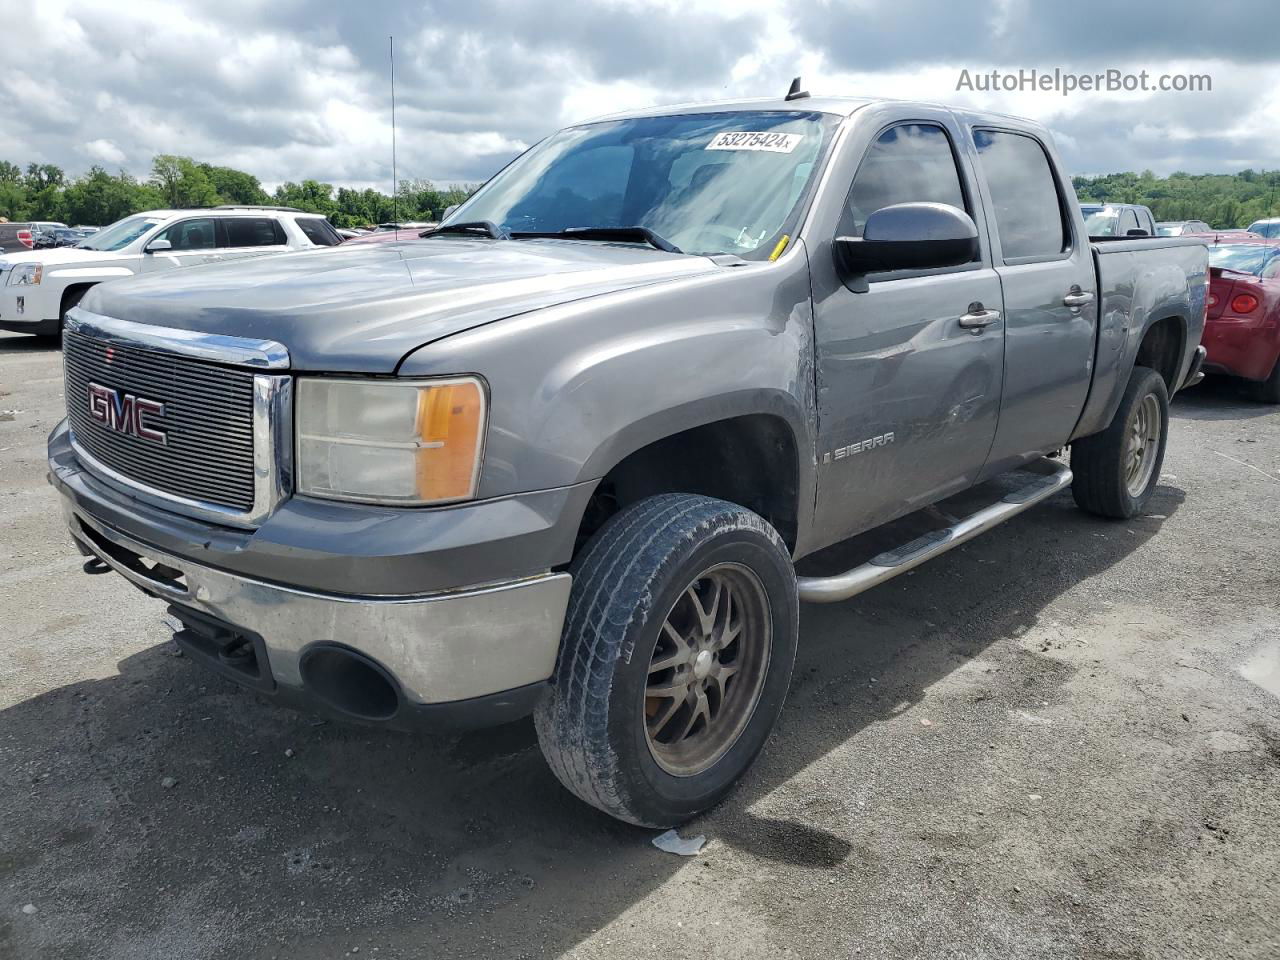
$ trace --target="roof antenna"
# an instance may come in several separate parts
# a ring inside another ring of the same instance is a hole
[[[394,39],[392,35],[389,39],[390,63],[391,102],[392,168],[393,181],[392,185],[393,221],[396,225],[395,229],[398,237],[399,224],[398,207],[398,188],[396,158],[395,92],[394,47]]]
[[[801,77],[795,77],[791,83],[789,90],[785,97],[786,102],[810,97],[809,93],[801,89]]]

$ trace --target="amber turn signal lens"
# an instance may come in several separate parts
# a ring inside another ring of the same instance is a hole
[[[417,430],[420,442],[416,460],[416,484],[419,497],[424,501],[458,500],[473,495],[478,471],[485,399],[480,384],[474,380],[462,380],[421,388],[418,399]]]

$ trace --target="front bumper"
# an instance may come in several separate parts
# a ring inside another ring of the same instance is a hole
[[[59,306],[49,289],[41,285],[29,285],[16,286],[7,284],[7,276],[0,276],[0,329],[39,335],[51,335],[57,333],[60,327]]]
[[[103,484],[66,456],[58,430],[50,439],[50,480],[60,493],[65,521],[91,572],[114,570],[147,594],[167,602],[185,628],[176,638],[193,656],[248,686],[322,713],[398,727],[481,726],[513,719],[531,710],[553,670],[571,584],[569,575],[547,569],[508,579],[413,594],[366,593],[322,590],[248,575],[157,546],[146,533],[117,524],[122,494]],[[334,671],[312,668],[321,652],[337,651],[345,660],[385,677],[395,702],[370,714],[333,685]],[[334,545],[351,538],[343,527],[329,531]],[[250,654],[253,670],[237,668],[234,645],[241,659]],[[299,556],[293,568],[301,574],[307,562]],[[205,526],[206,537],[218,537],[213,527]],[[209,546],[188,540],[191,550]]]

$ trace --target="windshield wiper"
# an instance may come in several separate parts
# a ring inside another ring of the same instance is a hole
[[[590,240],[632,242],[643,242],[665,252],[683,254],[682,250],[652,230],[643,226],[594,226],[572,227],[559,231],[514,231],[509,235],[513,238],[564,238]]]
[[[480,220],[448,224],[422,231],[417,236],[426,237],[444,233],[468,233],[482,232],[492,239],[511,239],[511,234],[506,228],[488,220]]]

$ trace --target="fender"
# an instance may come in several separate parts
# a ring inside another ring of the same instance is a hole
[[[412,352],[400,365],[400,376],[479,374],[490,386],[490,421],[478,496],[493,497],[596,481],[632,452],[672,434],[739,415],[764,414],[779,417],[791,428],[797,452],[800,531],[810,523],[815,487],[813,332],[807,255],[799,244],[775,263],[740,263],[706,274],[593,297],[516,316],[444,338]]]
[[[1136,248],[1133,242],[1124,245],[1125,249],[1095,245],[1094,262],[1103,296],[1100,301],[1093,377],[1087,399],[1071,441],[1104,430],[1115,414],[1137,359],[1139,348],[1153,324],[1175,318],[1181,331],[1176,380],[1169,393],[1173,394],[1187,373],[1195,346],[1201,341],[1208,274],[1192,272],[1198,259],[1194,244],[1185,244],[1185,256],[1176,262],[1152,262],[1145,257],[1145,248]],[[1152,240],[1152,246],[1160,246],[1160,240]],[[1170,254],[1167,243],[1161,253]]]

